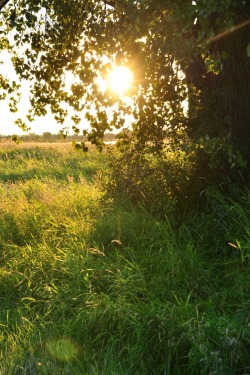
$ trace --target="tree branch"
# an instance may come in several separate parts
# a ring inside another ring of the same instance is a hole
[[[4,0],[0,1],[0,11],[4,8],[5,4],[6,6],[7,4],[10,0]]]
[[[109,6],[114,7],[115,7],[115,0],[103,0],[104,3]]]

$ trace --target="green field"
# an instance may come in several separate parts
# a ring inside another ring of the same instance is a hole
[[[145,207],[133,205],[126,200],[114,200],[103,183],[108,166],[106,153],[100,154],[92,148],[88,154],[77,152],[68,144],[46,145],[41,146],[20,144],[0,148],[0,375],[60,375],[156,375],[197,374],[246,375],[250,373],[250,287],[249,257],[250,253],[250,192],[236,190],[229,198],[223,196],[218,188],[207,192],[207,206],[200,212],[192,212],[181,220],[173,212],[160,219],[149,214]]]

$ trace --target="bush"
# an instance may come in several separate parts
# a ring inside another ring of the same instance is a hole
[[[163,217],[173,211],[177,207],[184,206],[187,200],[189,208],[192,201],[194,202],[196,197],[197,189],[193,189],[194,181],[191,180],[195,164],[195,155],[190,149],[189,153],[185,151],[185,147],[178,145],[174,146],[170,144],[165,144],[161,150],[154,150],[150,147],[146,147],[142,150],[132,145],[121,151],[114,149],[109,153],[110,158],[109,163],[110,170],[105,182],[108,190],[112,195],[120,198],[125,196],[134,204],[139,204],[144,206],[150,213],[159,217]]]

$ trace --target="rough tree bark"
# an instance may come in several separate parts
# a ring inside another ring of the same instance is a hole
[[[222,71],[220,75],[220,83],[223,103],[226,112],[230,120],[230,133],[233,140],[241,150],[245,158],[250,162],[250,58],[247,54],[247,47],[250,42],[250,26],[249,24],[229,34],[227,37],[220,41],[220,49],[226,52],[227,57],[223,63]]]
[[[192,60],[186,72],[187,82],[189,86],[195,86],[200,92],[199,99],[190,100],[190,110],[191,126],[190,133],[194,138],[198,138],[207,134],[211,137],[216,137],[229,136],[232,142],[241,153],[244,159],[248,162],[248,171],[250,167],[250,58],[247,53],[247,48],[250,42],[250,21],[244,21],[225,35],[219,35],[215,40],[211,42],[211,51],[221,57],[221,71],[218,75],[212,72],[207,72],[205,65],[205,57],[197,56]]]

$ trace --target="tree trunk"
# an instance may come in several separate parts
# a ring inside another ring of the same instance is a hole
[[[250,59],[247,54],[247,47],[250,42],[250,26],[249,24],[236,31],[232,32],[226,37],[219,41],[219,47],[221,50],[226,52],[227,56],[223,63],[222,70],[219,79],[219,85],[221,90],[223,106],[230,123],[230,134],[233,141],[242,153],[245,159],[250,163]]]
[[[222,58],[222,63],[221,72],[217,75],[212,72],[207,72],[205,65],[205,59],[200,56],[194,58],[186,72],[187,83],[190,87],[195,86],[200,92],[199,96],[196,95],[190,96],[189,108],[190,122],[190,134],[194,139],[198,139],[207,135],[211,138],[218,138],[229,137],[235,150],[240,151],[243,158],[247,163],[246,173],[250,172],[250,59],[247,53],[247,47],[250,42],[250,22],[243,22],[243,26],[239,27],[223,36],[218,36],[211,44],[211,51]]]

